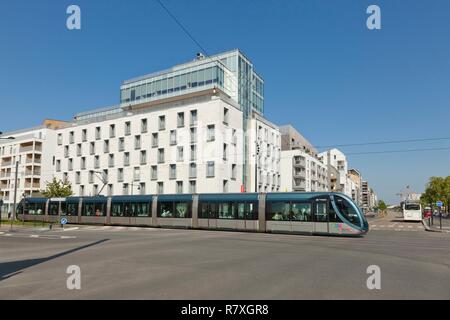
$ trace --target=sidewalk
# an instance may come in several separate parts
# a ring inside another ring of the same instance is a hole
[[[423,219],[422,222],[424,225],[427,231],[443,232],[450,233],[450,217],[442,217],[442,230],[440,227],[440,220],[439,215],[435,216],[433,216],[433,222],[430,227],[430,219]]]

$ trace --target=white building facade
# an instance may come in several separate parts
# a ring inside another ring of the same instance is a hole
[[[57,131],[55,172],[58,179],[66,179],[72,183],[75,195],[82,196],[106,195],[155,194],[226,192],[239,192],[242,184],[242,113],[233,102],[218,90],[211,89],[193,97],[180,97],[180,99],[133,110],[126,111],[119,107],[95,111],[77,116],[73,126]]]
[[[344,153],[339,150],[335,148],[318,154],[318,158],[327,166],[332,166],[338,170],[339,176],[337,180],[338,184],[336,191],[341,192],[351,197],[352,195],[352,188],[350,180],[348,176],[348,165],[347,158]],[[328,167],[328,172],[332,172],[331,171]],[[328,180],[331,180],[330,176]]]
[[[11,211],[14,200],[16,168],[18,162],[16,202],[18,204],[23,197],[35,196],[39,195],[41,190],[45,189],[46,183],[52,179],[54,171],[54,157],[56,145],[56,134],[54,130],[45,126],[41,126],[33,128],[4,133],[1,137],[6,138],[12,137],[15,139],[0,139],[0,198],[3,202],[2,211],[3,216]]]
[[[280,191],[285,192],[299,191],[300,192],[323,192],[328,191],[328,179],[327,166],[318,159],[300,149],[296,149],[292,150],[287,150],[281,151],[281,186]]]

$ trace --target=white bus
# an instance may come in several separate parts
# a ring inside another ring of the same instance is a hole
[[[421,221],[422,219],[422,208],[420,202],[416,201],[407,201],[403,203],[403,220],[406,221]]]

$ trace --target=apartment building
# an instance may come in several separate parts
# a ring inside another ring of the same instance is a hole
[[[55,147],[56,147],[56,133],[55,129],[62,127],[64,123],[58,121],[46,120],[42,125],[37,127],[14,131],[4,133],[1,137],[6,138],[11,137],[15,139],[0,139],[0,199],[3,200],[2,213],[4,215],[11,211],[14,200],[15,179],[16,171],[16,163],[18,163],[17,182],[17,188],[16,199],[17,203],[24,197],[39,195],[41,190],[45,189],[46,183],[51,180],[53,176]]]
[[[347,158],[344,153],[339,150],[335,148],[318,154],[319,159],[327,166],[329,175],[329,183],[331,186],[331,180],[333,177],[329,174],[333,173],[330,167],[333,167],[337,169],[339,176],[337,180],[336,190],[335,191],[344,193],[349,196],[352,196],[351,184],[348,177],[348,165]]]
[[[287,192],[294,191],[312,192],[323,191],[328,191],[329,186],[327,166],[322,163],[318,158],[316,149],[303,135],[290,125],[285,125],[280,127],[281,139],[281,191]]]
[[[250,189],[244,190],[248,192],[275,192],[280,191],[281,175],[280,169],[281,145],[281,138],[279,128],[254,111],[249,121],[249,126],[248,130],[249,136],[250,146],[249,146],[251,158],[248,162],[250,170],[249,175]]]
[[[194,96],[181,96],[168,102],[152,103],[150,107],[125,110],[119,106],[78,114],[70,127],[58,130],[55,157],[55,174],[60,179],[66,179],[72,183],[75,194],[80,196],[97,195],[113,195],[179,193],[239,192],[242,184],[242,111],[219,89],[210,89]]]
[[[366,210],[370,210],[374,208],[377,204],[378,203],[378,199],[376,194],[369,184],[368,181],[362,181],[362,202],[361,207]]]
[[[350,186],[351,192],[351,196],[353,200],[356,204],[361,205],[362,203],[362,178],[361,173],[357,170],[353,168],[349,170],[348,171],[348,175]]]

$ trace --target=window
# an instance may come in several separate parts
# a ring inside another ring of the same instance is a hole
[[[124,129],[125,135],[131,135],[131,122],[127,121],[129,122],[125,122],[125,127]]]
[[[128,195],[129,193],[129,185],[128,183],[124,183],[122,187],[122,191],[123,195]]]
[[[146,133],[147,131],[147,119],[142,119],[141,122],[141,133]]]
[[[114,185],[110,184],[108,186],[107,192],[108,196],[112,196],[113,194],[113,186]]]
[[[157,193],[159,194],[163,194],[164,192],[164,186],[163,182],[158,182],[157,185]]]
[[[197,157],[196,156],[197,151],[196,153],[197,148],[196,145],[191,145],[190,147],[191,151],[190,149],[191,152],[190,157],[190,161],[196,161]]]
[[[118,171],[117,176],[118,180],[116,181],[120,182],[123,182],[124,178],[124,172],[123,168],[119,168]]]
[[[125,147],[125,140],[122,136],[122,138],[119,138],[118,143],[118,150],[119,152],[124,151]]]
[[[125,152],[124,155],[124,162],[123,160],[124,166],[129,166],[130,164],[130,159],[129,152]]]
[[[114,154],[110,154],[109,157],[108,161],[108,165],[110,168],[114,167]]]
[[[141,137],[140,135],[136,135],[135,138],[135,149],[137,150],[141,148]]]
[[[334,196],[335,203],[337,208],[339,211],[344,217],[346,219],[353,224],[357,226],[361,226],[361,220],[359,215],[355,208],[352,206],[350,204],[347,200],[339,196]]]
[[[236,164],[232,164],[231,169],[231,179],[236,180],[237,174],[237,168]]]
[[[191,218],[191,204],[188,202],[174,202],[170,201],[172,202],[158,202],[157,215],[158,217],[163,218]]]
[[[81,170],[85,170],[86,168],[86,159],[87,158],[83,157],[80,159],[80,166]]]
[[[80,185],[80,196],[84,196],[85,190],[85,186],[84,185]]]
[[[170,166],[170,170],[169,177],[171,179],[176,179],[176,166],[175,164],[171,164]]]
[[[189,193],[196,193],[196,181],[189,181]]]
[[[184,127],[184,112],[181,112],[177,114],[177,127]]]
[[[106,203],[104,202],[100,202],[96,203],[92,202],[84,202],[82,206],[82,215],[85,216],[106,216]]]
[[[224,193],[228,193],[228,180],[223,180],[223,191]]]
[[[56,172],[60,172],[61,170],[61,160],[56,160]]]
[[[157,171],[157,167],[158,166],[154,165],[152,166],[151,167],[151,179],[153,180],[157,180],[158,178]]]
[[[69,157],[69,146],[68,145],[64,147],[64,156],[65,158]]]
[[[180,194],[183,193],[183,182],[181,181],[177,181],[176,184],[176,193]]]
[[[140,169],[139,167],[135,167],[133,173],[133,180],[135,181],[139,181],[140,179]]]
[[[289,220],[290,203],[288,202],[270,202],[272,203],[268,203],[267,215],[266,216],[267,220],[282,221],[289,221],[290,219]]]
[[[69,134],[69,143],[72,144],[73,144],[75,139],[74,138],[74,131],[71,131]]]
[[[101,127],[96,127],[95,130],[95,138],[96,140],[100,140],[101,138]]]
[[[57,139],[57,143],[58,145],[62,145],[63,143],[63,138],[62,134],[58,134]]]
[[[199,204],[199,218],[204,219],[231,219],[254,220],[258,220],[258,202],[246,202],[203,202]]]
[[[147,162],[147,154],[145,150],[143,150],[142,152],[141,150],[140,157],[140,163],[141,165],[145,165]]]
[[[90,170],[92,171],[89,171],[88,181],[91,185],[94,181],[94,171]]]
[[[163,149],[158,149],[158,163],[164,163],[165,159],[164,158],[164,149],[162,148]]]
[[[113,124],[110,125],[109,134],[110,138],[114,138],[115,136],[115,125]]]
[[[291,203],[291,220],[294,221],[299,221],[308,222],[312,221],[311,204],[309,203],[299,203],[293,202],[295,203]]]
[[[165,116],[159,116],[159,130],[165,130]]]
[[[190,128],[190,139],[191,143],[196,143],[197,141],[197,129],[195,128]]]
[[[69,159],[68,162],[68,171],[72,171],[73,169],[73,159]]]
[[[223,160],[226,161],[227,159],[227,145],[225,142],[223,145]]]
[[[99,167],[100,169],[100,160],[99,156],[95,156],[94,159],[94,168],[98,169]]]
[[[109,140],[105,140],[104,143],[104,153],[109,153],[110,149],[109,148]]]
[[[82,142],[86,142],[87,140],[87,129],[83,129],[82,132]]]
[[[223,122],[226,124],[228,124],[229,120],[229,110],[226,108],[224,108]]]
[[[184,155],[184,150],[182,146],[178,146],[177,149],[177,161],[183,161]]]
[[[81,156],[82,154],[82,144],[77,144],[77,156]]]
[[[214,169],[215,171],[214,161],[208,161],[207,164],[207,168],[206,177],[214,177]]]
[[[111,215],[117,217],[149,217],[151,209],[150,203],[142,202],[133,202],[129,203],[129,202],[114,201],[111,205]]]
[[[152,146],[153,148],[158,147],[158,133],[153,133],[152,136]]]
[[[215,139],[215,126],[213,125],[208,125],[207,128],[207,141],[214,141]]]
[[[94,155],[95,153],[95,142],[91,142],[90,145],[90,155]]]
[[[170,145],[176,145],[177,143],[177,134],[176,130],[171,130],[170,133]]]
[[[190,115],[190,125],[192,126],[197,125],[197,110],[191,110]]]
[[[236,129],[232,129],[232,144],[235,145],[237,144],[237,138],[236,131],[237,133]]]
[[[189,170],[189,178],[197,178],[197,167],[196,163],[190,163]]]

